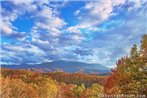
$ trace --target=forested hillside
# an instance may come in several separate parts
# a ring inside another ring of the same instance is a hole
[[[18,70],[2,69],[1,79],[2,83],[2,90],[1,94],[2,98],[45,98],[87,98],[96,96],[101,93],[102,95],[104,89],[102,85],[104,77],[102,76],[84,74],[80,73],[76,73],[70,74],[62,72],[46,73],[37,73],[29,71],[23,70]]]

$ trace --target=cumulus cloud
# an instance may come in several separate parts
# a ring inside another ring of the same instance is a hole
[[[25,34],[26,32],[19,31],[17,27],[13,25],[13,23],[16,19],[20,18],[18,17],[24,14],[24,11],[23,8],[20,8],[25,6],[24,10],[25,9],[26,10],[31,10],[26,8],[30,8],[31,7],[26,7],[28,5],[24,5],[20,6],[19,4],[21,3],[21,4],[24,2],[20,2],[16,3],[16,5],[11,4],[18,1],[4,2],[3,0],[3,3],[6,3],[7,6],[5,7],[2,6],[1,13],[2,17],[0,26],[1,28],[1,32],[2,36],[6,36],[7,37],[16,39],[20,39],[20,40],[25,37]],[[13,6],[13,8],[12,9],[11,7],[9,11],[6,7],[9,6]],[[27,3],[27,4],[31,4],[29,3]],[[26,1],[25,3],[26,4]]]
[[[45,40],[36,39],[32,39],[32,43],[31,41],[32,44],[37,46],[41,49],[45,51],[49,51],[54,49],[53,48],[50,42],[47,40],[43,41]]]
[[[84,15],[82,16],[83,18],[81,25],[85,25],[86,27],[93,26],[99,24],[110,17],[113,10],[113,6],[111,1],[110,0],[106,0],[106,1],[101,0],[97,2],[90,2],[85,5],[85,7],[81,10],[87,10],[85,11],[89,13],[87,14],[88,13],[83,13]]]
[[[12,34],[13,30],[12,30],[11,26],[3,22],[0,23],[1,32],[9,35]]]
[[[67,32],[74,33],[81,33],[81,32],[78,28],[77,26],[72,26],[68,28],[67,27]]]
[[[56,14],[56,11],[52,8],[47,6],[43,6],[41,10],[37,12],[40,14],[37,14],[36,18],[37,17],[40,19],[36,20],[35,28],[36,30],[41,29],[46,30],[49,34],[50,32],[50,35],[54,36],[58,36],[62,33],[61,32],[60,30],[64,27],[62,26],[66,25],[66,23],[63,19],[59,18]]]
[[[128,1],[124,0],[110,0],[112,1],[112,5],[115,6],[119,6],[123,5]]]
[[[77,49],[73,50],[74,53],[78,55],[84,56],[87,55],[91,55],[92,54],[91,50],[87,49],[85,49],[75,48]]]
[[[139,7],[143,7],[146,2],[143,0],[134,0],[136,1],[132,0],[128,1],[124,0],[100,0],[98,1],[94,1],[86,3],[85,6],[80,8],[76,11],[75,12],[79,18],[80,20],[80,24],[76,25],[75,24],[75,28],[88,28],[99,25],[100,24],[107,20],[112,16],[117,15],[117,13],[113,10],[117,7],[120,8],[125,5],[132,4],[132,3],[135,5],[129,6],[128,10],[131,9],[137,9]]]
[[[17,5],[22,4],[28,4],[32,2],[32,0],[27,0],[23,1],[17,0],[12,0],[13,3]]]
[[[124,4],[125,2],[125,0],[120,1],[112,0],[104,0],[106,1],[101,0],[99,1],[95,1],[86,3],[85,6],[80,8],[74,12],[75,15],[79,17],[79,19],[80,23],[74,26],[69,27],[68,30],[70,32],[75,32],[79,33],[80,31],[80,29],[95,30],[96,30],[96,29],[95,25],[96,26],[107,20],[113,15],[115,14],[113,12],[114,6],[120,6]]]
[[[21,39],[25,37],[25,32],[18,32],[16,27],[14,27],[9,21],[8,23],[3,21],[3,19],[0,24],[1,31],[1,35],[4,36],[11,38],[15,38],[13,39],[17,38],[15,39]]]
[[[45,60],[44,56],[46,56],[46,53],[36,46],[34,45],[29,44],[17,45],[6,44],[2,44],[2,48],[1,46],[2,50],[1,53],[2,55],[2,59],[5,61],[9,60],[10,63],[24,63],[25,60],[27,63],[33,63],[40,62],[40,60]]]

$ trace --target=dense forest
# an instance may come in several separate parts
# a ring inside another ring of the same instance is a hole
[[[126,56],[119,59],[116,64],[116,68],[112,69],[111,73],[109,75],[105,76],[101,76],[93,74],[75,73],[56,72],[48,73],[40,73],[23,70],[21,70],[1,69],[1,98],[145,98],[147,97],[147,34],[146,34],[142,36],[141,44],[139,49],[138,50],[137,45],[134,44],[132,48],[131,49],[130,54]],[[120,95],[122,94],[126,95],[126,96],[111,96],[114,95]],[[131,95],[130,97],[126,97],[128,96],[127,95]]]

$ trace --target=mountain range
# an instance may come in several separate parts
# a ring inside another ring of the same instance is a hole
[[[92,73],[105,73],[110,72],[110,69],[106,67],[99,64],[86,63],[73,61],[58,60],[54,60],[56,61],[42,63],[40,64],[24,64],[14,65],[16,64],[9,65],[3,64],[2,63],[1,68],[18,69],[24,69],[33,71],[42,72],[46,72],[61,71],[73,73],[74,72]]]

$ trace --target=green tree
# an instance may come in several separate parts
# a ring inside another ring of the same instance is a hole
[[[138,54],[137,45],[135,43],[131,49],[130,57],[134,58],[134,57],[138,56]]]
[[[117,93],[130,94],[146,94],[147,96],[147,54],[146,56],[147,50],[147,35],[143,35],[141,43],[140,52],[138,52],[137,47],[135,44],[131,49],[130,56],[128,57],[124,57],[118,60],[117,65],[117,66],[112,72],[111,76],[108,77],[106,81],[105,88],[105,92],[108,93],[115,94],[113,93],[119,94]],[[111,85],[113,86],[108,86]]]
[[[79,98],[80,98],[80,97],[82,93],[85,89],[84,83],[83,85],[82,83],[81,86],[78,86],[73,89],[73,91],[77,96]]]
[[[92,86],[84,90],[81,96],[81,98],[100,98],[100,96],[104,94],[104,87],[103,86],[96,83],[92,84]]]
[[[147,57],[147,34],[146,34],[142,36],[141,45],[141,51],[142,55]]]

